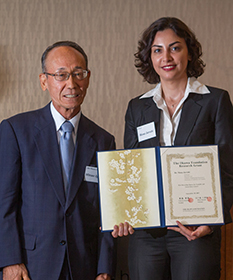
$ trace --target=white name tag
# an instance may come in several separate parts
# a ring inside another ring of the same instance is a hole
[[[85,174],[84,180],[88,182],[98,183],[97,168],[98,167],[87,166],[86,165]]]
[[[137,127],[138,141],[140,142],[156,137],[155,125],[154,122],[153,122]]]

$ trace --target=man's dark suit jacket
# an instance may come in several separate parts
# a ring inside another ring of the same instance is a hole
[[[75,153],[75,158],[72,169],[71,180],[67,197],[65,197],[60,157],[55,124],[48,104],[45,108],[34,111],[20,114],[3,121],[0,126],[0,243],[0,268],[17,263],[24,263],[28,269],[32,280],[39,279],[58,280],[63,263],[66,251],[68,252],[68,259],[74,280],[80,279],[93,280],[99,272],[113,274],[114,252],[114,240],[109,233],[101,233],[99,229],[100,223],[98,184],[84,181],[85,166],[96,166],[96,151],[101,150],[115,149],[114,137],[82,115],[79,123]]]
[[[180,121],[174,143],[175,146],[194,145],[206,145],[217,144],[219,148],[223,197],[225,222],[227,223],[231,222],[230,209],[233,202],[233,110],[231,101],[227,92],[223,90],[211,87],[208,87],[210,94],[204,94],[190,93],[183,105]],[[152,98],[141,98],[138,97],[131,100],[129,103],[125,118],[126,124],[125,123],[124,148],[150,147],[160,146],[160,112]],[[137,132],[137,127],[146,124],[154,121],[156,130],[156,137],[138,143]]]

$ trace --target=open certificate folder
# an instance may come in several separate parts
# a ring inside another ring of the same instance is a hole
[[[224,224],[223,213],[218,151],[218,147],[214,145],[209,146],[161,147],[97,152],[99,185],[102,227],[103,231],[113,229],[114,225],[126,221],[135,228],[161,227],[174,226],[178,220],[185,225],[205,225]]]

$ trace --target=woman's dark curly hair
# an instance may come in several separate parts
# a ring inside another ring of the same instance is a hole
[[[172,17],[164,17],[159,19],[154,22],[143,32],[141,40],[139,40],[138,45],[138,51],[134,54],[135,58],[135,65],[138,71],[144,78],[144,80],[151,84],[159,83],[160,79],[159,75],[155,71],[151,59],[151,47],[154,40],[155,36],[158,31],[163,31],[167,29],[171,29],[175,32],[177,36],[184,39],[187,45],[189,56],[190,54],[191,59],[188,63],[187,68],[187,77],[198,77],[203,74],[205,65],[202,59],[200,58],[202,54],[202,49],[201,45],[196,38],[195,34],[180,20],[176,18]]]

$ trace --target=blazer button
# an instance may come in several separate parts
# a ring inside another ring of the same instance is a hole
[[[66,244],[66,241],[62,240],[61,239],[60,244],[62,246]]]

